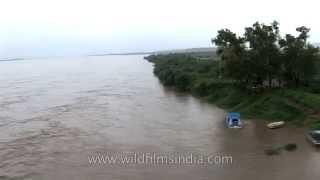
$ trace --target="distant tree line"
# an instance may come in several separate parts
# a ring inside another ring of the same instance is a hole
[[[250,86],[276,87],[289,86],[297,86],[308,85],[315,74],[317,70],[316,66],[316,62],[319,61],[319,49],[310,44],[307,40],[309,36],[310,29],[304,26],[296,28],[299,36],[294,36],[290,34],[285,35],[285,37],[281,37],[279,29],[279,23],[275,21],[269,25],[256,23],[251,27],[246,27],[245,32],[243,36],[239,36],[228,29],[219,30],[216,38],[212,39],[212,41],[218,48],[217,53],[221,58],[221,75],[227,78],[233,79]]]

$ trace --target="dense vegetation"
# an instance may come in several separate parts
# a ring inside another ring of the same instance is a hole
[[[318,55],[319,49],[315,47],[307,42],[308,36],[310,29],[303,26],[296,29],[299,34],[296,37],[288,33],[284,38],[280,36],[278,22],[274,22],[270,25],[256,23],[251,27],[246,27],[245,32],[243,37],[239,37],[234,33],[227,29],[219,30],[216,38],[211,41],[218,46],[218,52],[224,64],[222,73],[227,77],[237,80],[244,84],[251,86],[268,86],[269,88],[276,87],[309,85],[311,81],[316,73],[315,65],[318,60]]]
[[[253,118],[271,120],[281,120],[292,121],[303,124],[312,124],[312,126],[320,126],[320,84],[317,78],[317,72],[319,72],[318,49],[306,42],[308,28],[298,29],[303,30],[297,38],[287,34],[286,39],[281,39],[278,32],[277,22],[271,26],[267,26],[256,23],[253,28],[246,28],[246,34],[251,33],[256,35],[248,35],[244,38],[238,37],[235,34],[228,30],[219,31],[218,36],[212,41],[218,44],[220,60],[205,60],[182,54],[152,55],[145,58],[154,63],[154,73],[165,86],[175,87],[177,90],[191,92],[195,95],[202,97],[219,106],[234,111],[242,112],[247,118]],[[251,46],[245,47],[247,40],[255,44]],[[274,40],[265,41],[270,37]]]

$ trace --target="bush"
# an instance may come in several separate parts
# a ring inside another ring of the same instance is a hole
[[[315,122],[310,126],[311,131],[312,130],[320,130],[320,120]]]
[[[191,83],[192,82],[191,75],[187,73],[181,72],[180,72],[176,74],[174,78],[174,83],[179,90],[186,91],[190,89]]]

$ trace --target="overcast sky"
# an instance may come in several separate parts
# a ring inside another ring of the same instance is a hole
[[[99,53],[145,51],[211,46],[210,39],[216,35],[216,31],[222,28],[228,28],[242,35],[244,26],[252,25],[256,21],[269,23],[275,20],[279,21],[282,33],[295,33],[295,27],[303,25],[312,28],[310,42],[320,42],[319,0],[293,0],[287,1],[271,0],[165,0],[1,0],[0,7],[0,58],[31,57],[48,56],[79,55]]]

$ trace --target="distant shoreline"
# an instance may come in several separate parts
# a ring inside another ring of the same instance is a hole
[[[87,56],[104,56],[121,55],[141,55],[162,54],[174,54],[172,53],[179,54],[183,54],[188,53],[186,54],[201,53],[215,53],[216,49],[217,48],[211,47],[200,47],[196,48],[190,48],[180,49],[162,50],[146,52],[135,52],[119,53],[115,53],[97,54],[90,54]]]
[[[109,56],[124,55],[147,55],[155,53],[153,52],[136,52],[134,53],[116,53],[102,54],[91,54],[86,56]]]
[[[2,61],[22,61],[27,59],[23,58],[11,58],[9,59],[0,59],[0,63]]]
[[[0,57],[0,62],[3,61],[17,61],[35,59],[42,59],[62,57],[69,57],[88,56],[108,56],[127,55],[149,55],[156,54],[154,55],[161,54],[173,54],[171,53],[183,54],[187,53],[188,54],[210,54],[215,53],[216,49],[217,48],[207,47],[200,47],[196,48],[190,48],[180,49],[162,50],[158,50],[142,52],[132,52],[112,53],[105,53],[89,54],[75,55],[55,56],[51,56],[37,57],[39,56],[31,57],[22,57],[24,58],[19,57],[15,58],[11,57],[2,57],[2,60]]]

